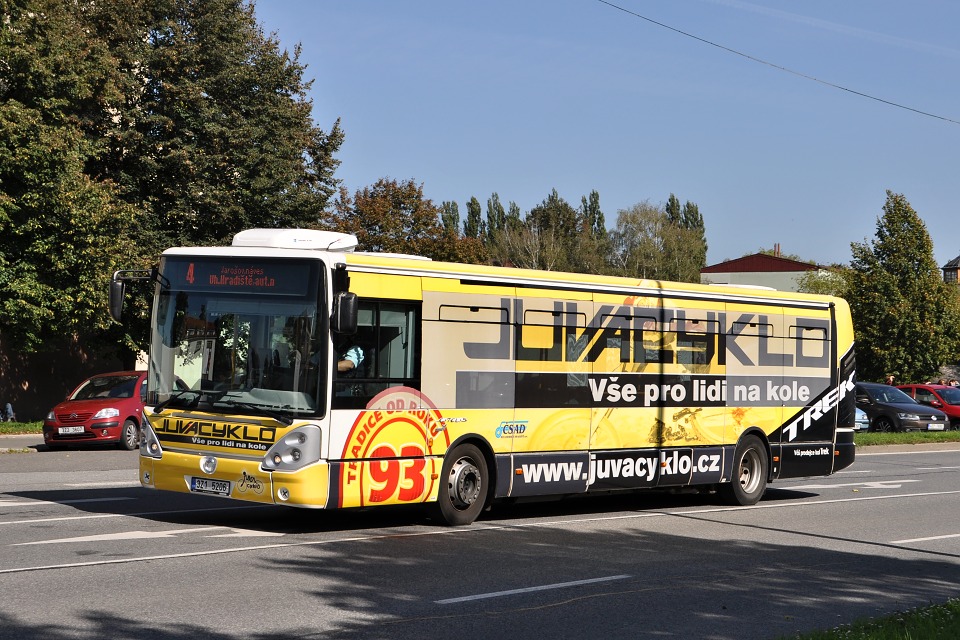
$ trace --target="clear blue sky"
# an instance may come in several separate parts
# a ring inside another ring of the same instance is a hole
[[[960,124],[892,106],[774,68],[771,64],[880,99],[960,122],[960,3],[955,0],[611,0],[612,4],[696,37],[769,63],[759,63],[593,0],[257,0],[256,15],[266,33],[274,32],[286,50],[300,43],[312,90],[314,120],[326,130],[339,116],[345,135],[337,175],[352,192],[385,177],[416,180],[433,201],[457,200],[463,217],[471,195],[483,203],[496,191],[504,204],[514,200],[524,213],[545,199],[553,188],[575,208],[589,191],[597,189],[609,228],[615,224],[618,211],[643,201],[664,203],[671,192],[698,205],[706,223],[710,264],[780,244],[783,252],[821,263],[850,262],[850,243],[873,239],[887,189],[903,194],[927,224],[939,266],[960,254]]]

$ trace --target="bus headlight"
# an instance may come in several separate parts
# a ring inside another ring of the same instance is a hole
[[[158,459],[162,458],[163,451],[158,439],[149,422],[146,415],[142,413],[141,418],[140,456],[150,457]]]
[[[319,426],[313,425],[305,425],[290,432],[284,436],[268,450],[263,459],[262,466],[263,471],[294,471],[320,460],[321,440],[321,431]]]

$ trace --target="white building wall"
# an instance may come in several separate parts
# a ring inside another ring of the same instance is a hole
[[[794,292],[798,291],[798,284],[797,279],[810,271],[797,271],[793,272],[751,272],[709,273],[701,274],[701,284],[729,284],[763,286],[783,291],[789,291]]]

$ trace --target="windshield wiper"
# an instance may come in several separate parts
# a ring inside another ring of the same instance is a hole
[[[245,402],[239,401],[218,399],[211,404],[216,404],[245,409],[259,415],[270,417],[287,426],[293,424],[293,419],[285,415],[266,407]]]
[[[191,408],[196,407],[202,394],[200,391],[189,389],[173,392],[168,398],[153,407],[153,413],[158,414],[166,407],[192,393],[195,397],[190,401],[182,405],[187,408]]]

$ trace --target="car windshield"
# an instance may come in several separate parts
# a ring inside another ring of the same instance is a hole
[[[866,391],[873,401],[883,403],[894,403],[917,404],[915,400],[901,390],[894,387],[877,386],[879,387],[867,387]]]
[[[80,387],[76,391],[70,399],[74,400],[83,400],[105,398],[132,398],[135,392],[138,376],[97,376],[88,380]]]
[[[947,403],[953,405],[960,405],[960,388],[956,387],[947,387],[949,388],[938,389],[937,393],[941,396],[942,400]]]

